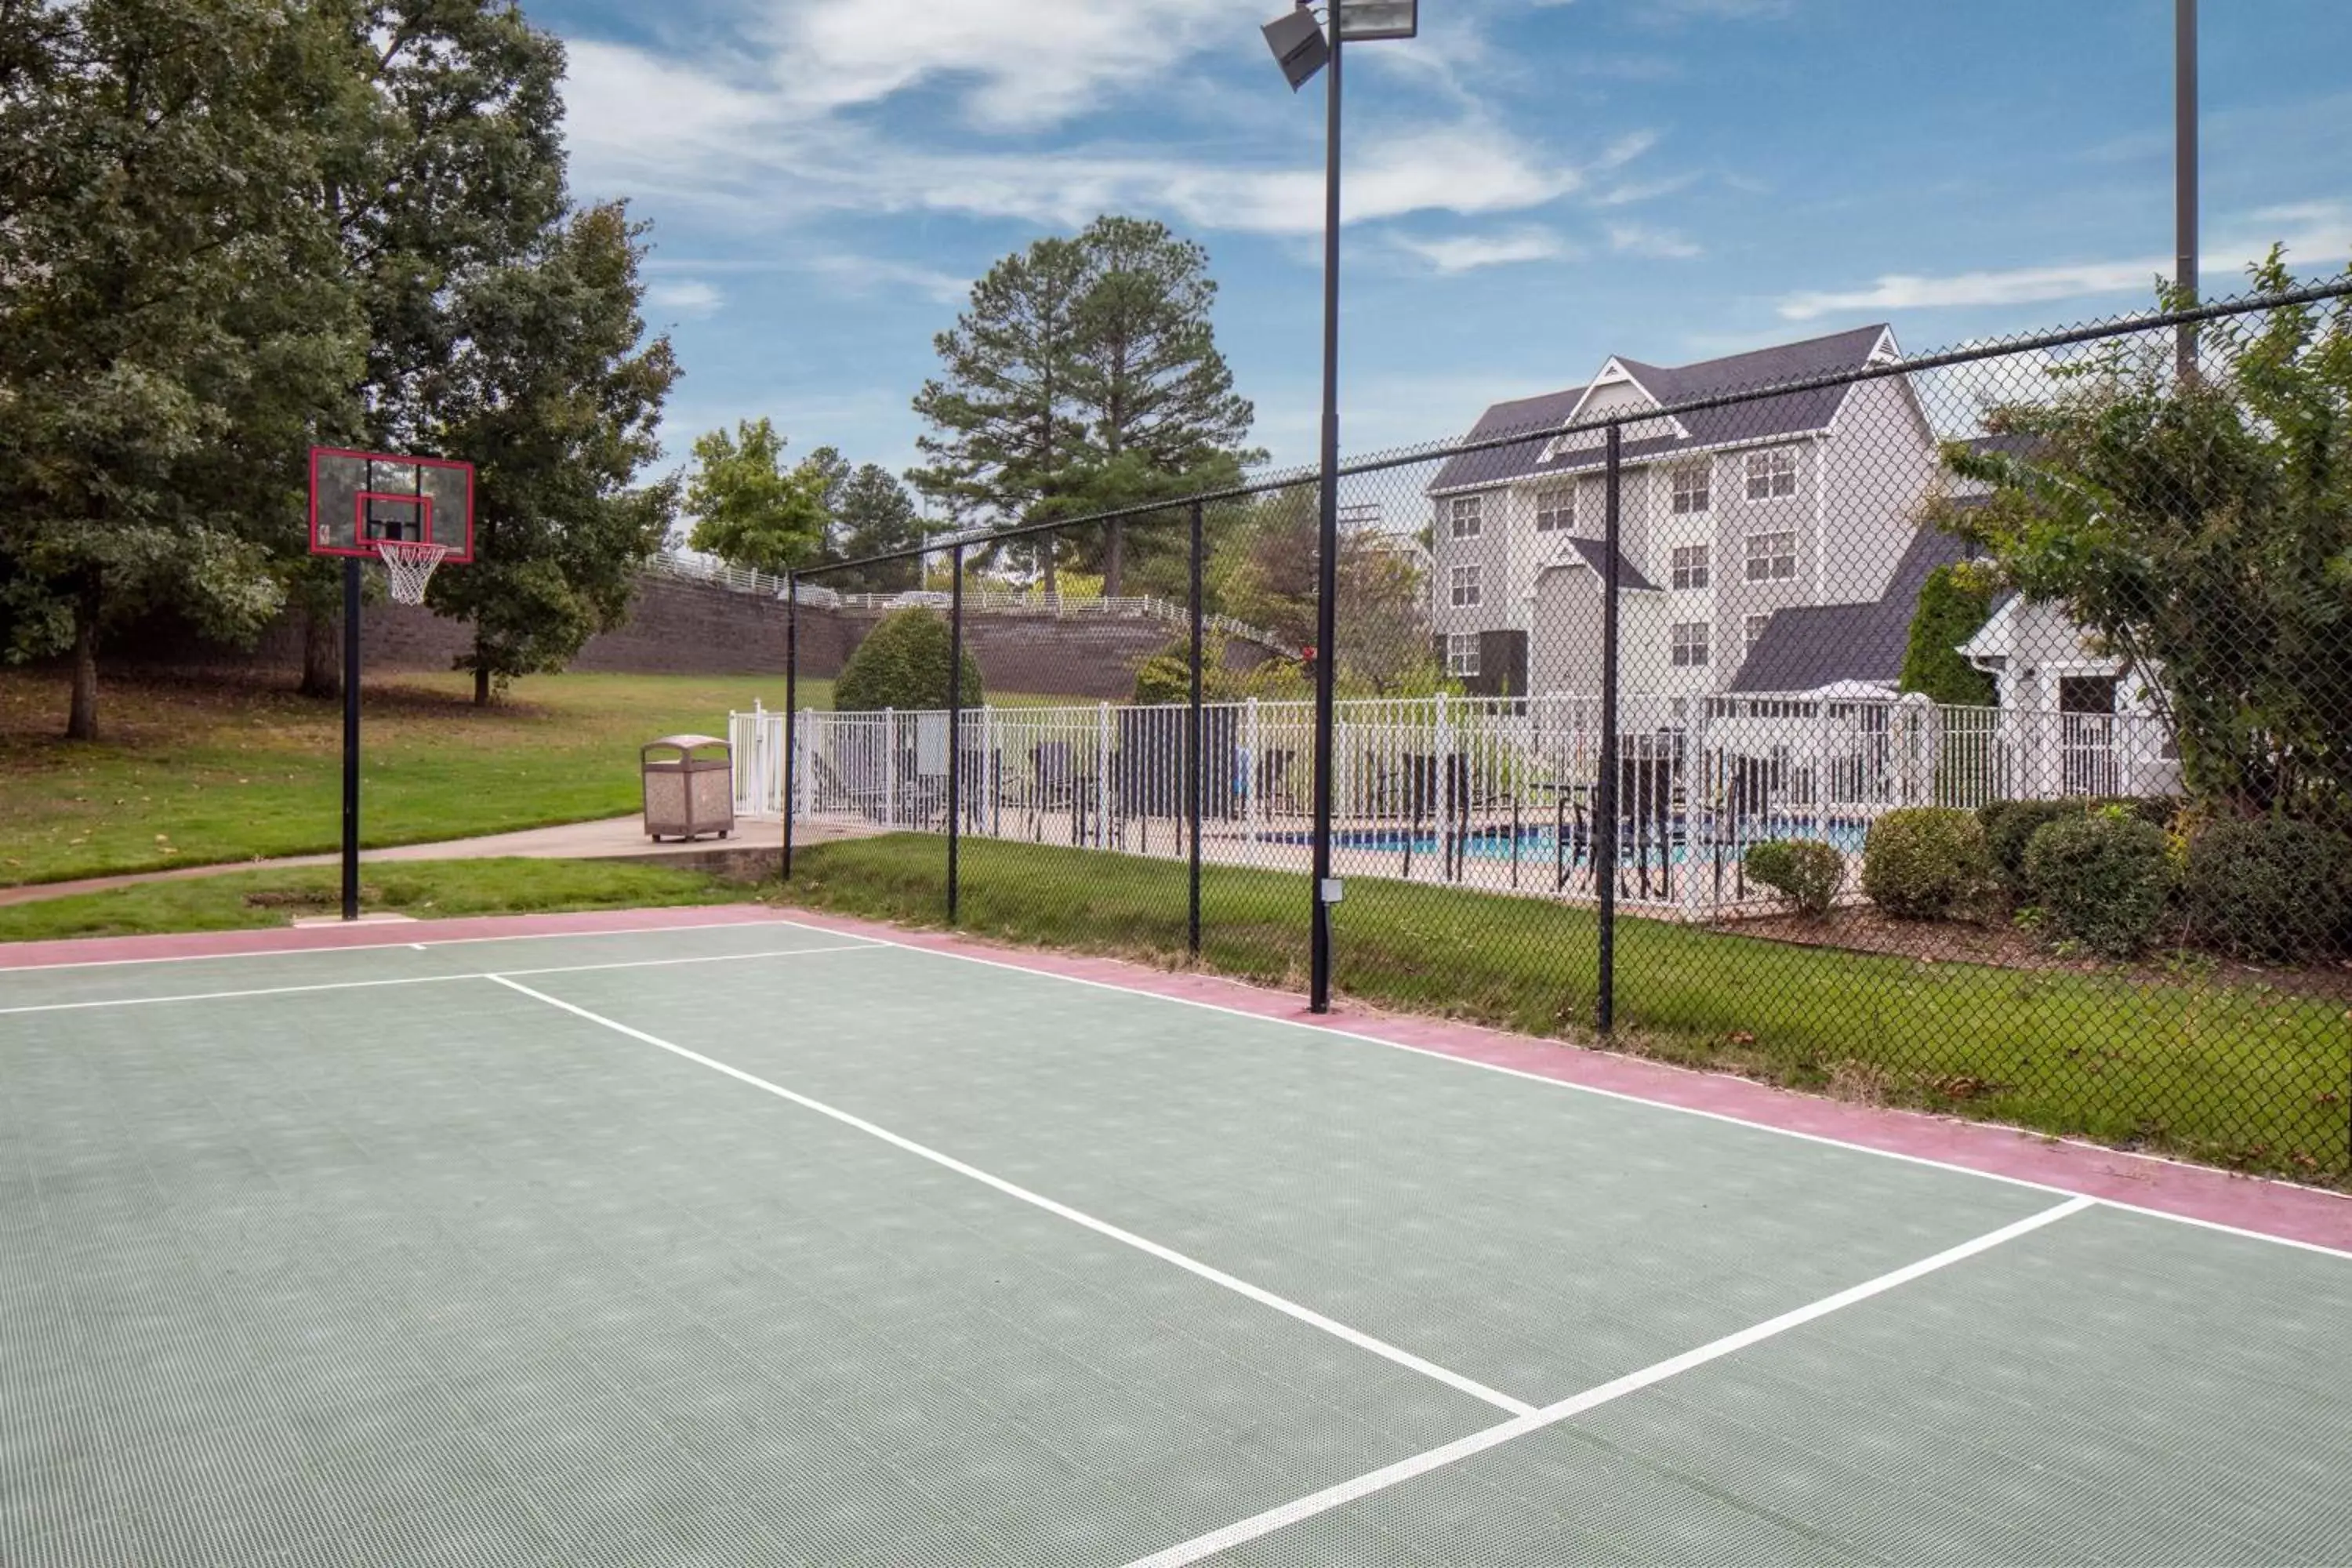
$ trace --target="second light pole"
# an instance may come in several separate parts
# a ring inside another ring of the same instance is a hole
[[[1417,0],[1330,0],[1328,26],[1318,23],[1310,5],[1303,0],[1297,9],[1265,26],[1265,39],[1295,92],[1321,69],[1328,70],[1322,381],[1318,489],[1318,603],[1315,668],[1310,1008],[1318,1014],[1329,1010],[1332,906],[1341,899],[1341,882],[1331,872],[1331,843],[1333,832],[1339,435],[1338,399],[1339,300],[1343,43],[1411,37],[1417,33]]]

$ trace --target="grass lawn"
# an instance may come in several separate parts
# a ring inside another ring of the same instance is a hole
[[[287,685],[109,679],[100,687],[101,742],[89,746],[59,741],[68,697],[62,675],[0,673],[0,886],[331,850],[340,845],[341,703],[297,698]],[[728,711],[782,700],[782,677],[711,678],[568,674],[524,679],[508,702],[475,710],[466,676],[405,673],[368,683],[363,729],[362,842],[371,847],[432,841],[625,815],[639,806],[638,749],[646,740],[682,731],[725,735]],[[800,682],[804,703],[830,706],[830,681]],[[1043,700],[997,696],[1007,704]]]
[[[1870,1100],[1935,1109],[2333,1184],[2352,1184],[2347,1088],[2352,1078],[2352,1025],[2340,1002],[2292,995],[2261,985],[1935,963],[1787,944],[1662,922],[1622,918],[1618,929],[1618,1047]],[[1354,877],[1335,919],[1335,984],[1372,1005],[1463,1016],[1529,1033],[1590,1040],[1596,980],[1595,923],[1589,912],[1524,900]],[[973,840],[962,847],[961,926],[975,935],[1184,963],[1186,874],[1174,861]],[[945,863],[940,838],[906,835],[812,846],[799,857],[789,898],[815,907],[921,924],[940,921]],[[1204,872],[1203,967],[1245,978],[1303,989],[1307,943],[1301,878],[1213,866]]]
[[[625,862],[495,858],[396,863],[362,867],[363,908],[431,917],[741,902],[755,896],[755,889],[696,871]],[[332,914],[340,909],[340,872],[334,868],[228,872],[205,878],[157,882],[0,908],[0,942],[280,926],[299,916]]]

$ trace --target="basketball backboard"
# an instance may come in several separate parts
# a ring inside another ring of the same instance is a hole
[[[473,466],[451,459],[314,447],[310,453],[310,549],[316,554],[375,558],[380,542],[394,542],[443,546],[446,563],[469,563],[473,554]]]

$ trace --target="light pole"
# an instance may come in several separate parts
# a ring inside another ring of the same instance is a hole
[[[2179,307],[2196,304],[2199,287],[2199,156],[2198,0],[2175,0],[2176,249],[2176,286]],[[2197,371],[2199,332],[2195,323],[2183,323],[2178,330],[2179,373],[2186,379]]]
[[[1327,105],[1322,395],[1318,480],[1319,496],[1313,799],[1310,1010],[1328,1011],[1331,954],[1330,909],[1341,897],[1340,881],[1330,872],[1333,804],[1339,443],[1338,397],[1339,293],[1343,43],[1415,37],[1418,0],[1329,0],[1328,28],[1316,21],[1309,0],[1300,0],[1297,7],[1263,27],[1269,47],[1294,91],[1326,68]]]

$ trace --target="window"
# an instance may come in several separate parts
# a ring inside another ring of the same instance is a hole
[[[1471,495],[1451,499],[1449,505],[1450,534],[1454,540],[1478,537],[1482,531],[1483,511],[1483,495]]]
[[[1671,510],[1677,515],[1706,513],[1711,504],[1709,468],[1705,463],[1677,467],[1671,475]]]
[[[1476,565],[1458,565],[1451,568],[1451,604],[1457,607],[1475,605],[1481,602],[1481,568]]]
[[[1671,628],[1673,666],[1676,668],[1700,668],[1709,664],[1709,627],[1706,622],[1675,623]]]
[[[1535,526],[1538,531],[1565,531],[1572,529],[1574,522],[1573,489],[1559,489],[1538,492],[1536,503]]]
[[[1747,454],[1746,459],[1746,496],[1752,500],[1795,495],[1797,488],[1796,455],[1793,449],[1783,447]]]
[[[1454,634],[1446,638],[1446,671],[1450,676],[1473,677],[1478,675],[1480,668],[1479,637],[1475,634],[1465,635]]]
[[[1769,613],[1746,616],[1744,623],[1744,641],[1746,649],[1751,651],[1763,634],[1771,618]]]
[[[1796,537],[1793,531],[1777,531],[1749,534],[1747,539],[1746,577],[1748,582],[1783,581],[1796,577]]]
[[[1693,590],[1708,588],[1710,581],[1709,546],[1702,544],[1674,548],[1671,559],[1671,586],[1677,590]]]

